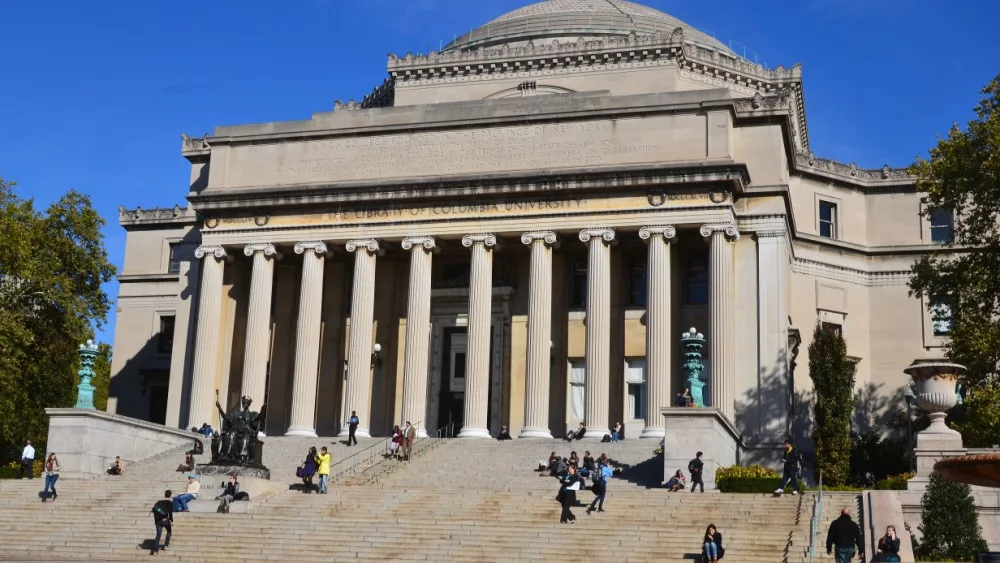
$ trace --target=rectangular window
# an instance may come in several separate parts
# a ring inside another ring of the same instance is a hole
[[[932,301],[930,305],[930,309],[933,333],[934,337],[946,337],[950,335],[953,325],[954,307],[946,302],[938,302]]]
[[[708,300],[709,282],[709,274],[706,261],[704,256],[695,256],[688,259],[685,266],[685,300],[688,305],[702,305],[707,304]]]
[[[839,324],[828,322],[823,322],[821,325],[821,329],[831,331],[838,336],[842,337],[842,326]]]
[[[946,208],[936,207],[929,210],[929,216],[931,241],[935,244],[947,244],[953,242],[953,211]]]
[[[169,255],[168,268],[167,272],[170,274],[178,274],[180,271],[181,260],[180,255],[180,249],[178,244],[174,243],[169,245]]]
[[[626,360],[626,379],[628,387],[628,396],[627,409],[629,419],[643,419],[646,415],[645,404],[646,400],[645,396],[646,392],[646,380],[645,376],[646,362],[645,358],[632,358]]]
[[[175,316],[161,316],[159,332],[157,340],[157,352],[168,354],[172,352],[175,327]]]
[[[584,260],[583,262],[572,262],[570,270],[570,278],[569,306],[572,308],[585,308],[587,301],[587,265]]]
[[[569,378],[570,396],[569,398],[570,406],[569,410],[571,419],[580,420],[584,420],[585,416],[585,393],[586,371],[585,361],[582,359],[570,359],[570,369]]]
[[[821,237],[836,239],[838,238],[837,224],[838,218],[838,211],[836,203],[821,200],[819,203],[819,233]]]
[[[628,273],[628,281],[627,285],[628,289],[627,302],[629,306],[642,307],[646,305],[647,289],[647,267],[645,259],[633,258],[630,263],[630,267]]]

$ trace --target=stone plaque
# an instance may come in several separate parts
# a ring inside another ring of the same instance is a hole
[[[237,146],[230,149],[224,174],[213,177],[213,182],[223,183],[212,187],[244,187],[426,177],[520,171],[598,167],[607,165],[701,160],[706,157],[706,118],[697,114],[657,117],[453,130],[447,131],[337,138],[328,140]]]

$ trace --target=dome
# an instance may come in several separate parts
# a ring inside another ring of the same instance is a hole
[[[605,36],[609,35],[626,36],[632,32],[639,34],[669,33],[679,27],[683,29],[686,38],[695,42],[731,53],[729,48],[718,40],[667,14],[646,6],[622,0],[545,0],[511,11],[456,39],[445,47],[444,51],[464,51],[485,47],[506,44],[513,45],[531,40],[538,44],[557,40],[562,43],[575,41],[580,37]]]

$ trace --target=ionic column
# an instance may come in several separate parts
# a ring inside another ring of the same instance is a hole
[[[376,257],[380,249],[378,241],[371,239],[350,240],[346,244],[346,250],[355,255],[355,264],[352,293],[351,322],[348,355],[346,401],[344,408],[345,413],[356,411],[359,421],[356,437],[370,437],[370,419],[372,396],[372,381],[373,325]],[[345,427],[340,434],[345,436],[349,433]]]
[[[558,241],[555,233],[548,231],[524,233],[521,238],[522,243],[530,246],[529,311],[527,333],[527,356],[525,398],[525,425],[518,438],[552,438],[548,425],[549,409],[552,297],[552,246]]]
[[[587,287],[585,361],[585,425],[587,429],[585,437],[599,439],[609,432],[610,339],[610,243],[614,240],[615,232],[609,228],[583,229],[579,235],[581,241],[588,244],[589,249]]]
[[[670,406],[671,325],[671,305],[670,244],[676,235],[676,229],[672,226],[651,226],[640,228],[639,237],[648,242],[646,317],[646,408],[645,425],[640,438],[662,438],[665,434],[662,416],[658,413],[661,407]]]
[[[214,423],[214,390],[218,365],[221,317],[221,298],[224,268],[224,261],[228,254],[222,246],[201,246],[195,250],[195,257],[202,260],[202,273],[198,307],[197,331],[195,346],[191,395],[188,419],[188,426],[199,426],[204,423]]]
[[[702,225],[699,233],[709,241],[710,264],[709,299],[710,327],[709,334],[710,356],[710,388],[711,406],[718,408],[732,421],[734,420],[734,408],[737,384],[733,362],[733,353],[735,346],[735,313],[733,293],[734,273],[734,246],[731,241],[739,240],[738,228],[732,223]]]
[[[285,435],[290,436],[316,437],[315,424],[319,353],[321,333],[321,322],[324,264],[327,248],[324,242],[299,242],[294,247],[295,253],[303,255],[303,266],[301,280],[298,316],[297,320],[292,400],[290,425]]]
[[[468,312],[467,360],[465,388],[464,423],[458,437],[463,438],[490,438],[487,421],[490,378],[490,343],[492,288],[492,248],[498,244],[494,234],[476,234],[463,236],[462,245],[471,249],[471,265]]]
[[[403,395],[402,412],[403,422],[409,421],[416,425],[418,436],[426,437],[426,408],[431,290],[432,254],[436,244],[434,237],[418,236],[404,239],[401,245],[403,249],[411,251],[411,260],[408,295],[403,384]]]
[[[270,313],[272,294],[274,259],[279,256],[273,244],[254,243],[246,246],[244,250],[245,256],[253,258],[244,357],[243,375],[241,392],[243,396],[250,397],[258,409],[264,402],[267,366],[270,338]]]

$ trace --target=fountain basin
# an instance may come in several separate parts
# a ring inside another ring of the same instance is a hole
[[[946,458],[939,461],[934,465],[934,471],[941,474],[951,480],[977,486],[988,487],[1000,487],[1000,453],[991,453],[987,454],[976,454]]]

